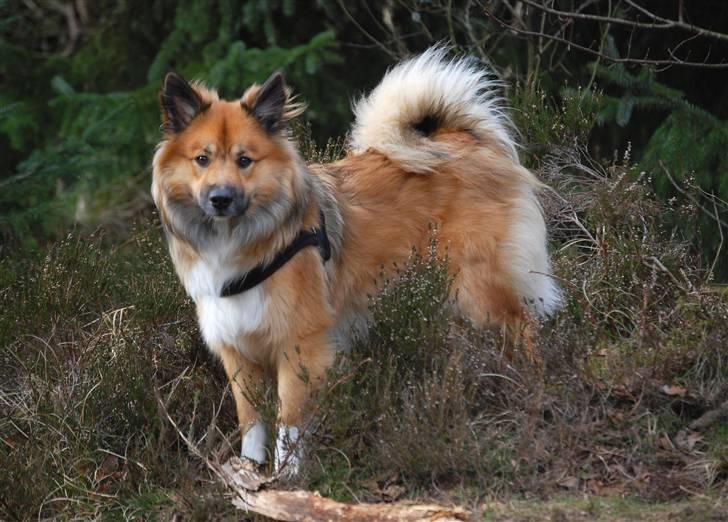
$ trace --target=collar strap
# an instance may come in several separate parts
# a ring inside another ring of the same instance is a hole
[[[264,281],[285,265],[289,261],[301,250],[308,247],[315,246],[319,248],[322,259],[324,263],[330,259],[331,255],[330,243],[326,231],[324,214],[320,211],[320,226],[309,231],[301,231],[292,243],[278,253],[272,261],[266,265],[262,264],[258,265],[248,272],[225,283],[219,296],[228,297],[242,293],[256,286]]]

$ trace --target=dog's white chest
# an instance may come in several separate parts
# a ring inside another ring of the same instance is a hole
[[[217,263],[200,260],[184,278],[184,284],[189,294],[196,303],[198,319],[202,335],[209,348],[214,351],[221,349],[225,345],[240,349],[239,340],[241,335],[253,332],[260,328],[263,322],[268,304],[263,284],[237,295],[226,297],[220,297],[220,292],[225,282],[236,275],[235,269]]]

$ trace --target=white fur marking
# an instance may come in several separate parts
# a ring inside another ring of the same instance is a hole
[[[245,434],[242,443],[241,457],[252,460],[259,464],[264,464],[267,459],[266,445],[267,441],[267,435],[265,427],[259,420]]]
[[[302,444],[300,438],[300,431],[298,427],[281,425],[278,429],[274,467],[276,473],[284,473],[290,476],[294,476],[299,472],[302,453]]]
[[[508,254],[506,258],[510,264],[510,268],[519,297],[525,301],[525,305],[539,316],[549,316],[557,310],[561,302],[560,292],[552,277],[548,253],[546,247],[546,229],[540,205],[534,192],[530,187],[524,187],[521,196],[514,201],[514,220],[506,247]]]
[[[262,324],[266,313],[268,302],[263,283],[243,293],[227,297],[220,297],[220,293],[226,281],[239,275],[240,268],[231,263],[226,263],[220,260],[226,258],[224,252],[218,257],[208,257],[201,260],[187,273],[181,274],[185,288],[197,305],[198,318],[203,338],[212,351],[217,350],[224,345],[239,347],[238,339],[240,335],[256,331]]]
[[[203,338],[210,348],[214,350],[221,345],[237,346],[239,335],[256,331],[262,323],[267,306],[267,302],[262,286],[258,286],[238,295],[222,298],[218,297],[206,296],[198,300],[198,317]]]

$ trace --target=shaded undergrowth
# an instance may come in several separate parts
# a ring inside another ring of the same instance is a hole
[[[3,260],[2,317],[0,321],[2,348],[0,403],[1,472],[0,477],[0,505],[5,519],[48,518],[90,518],[115,515],[124,518],[148,516],[178,502],[192,513],[206,500],[192,493],[201,479],[199,462],[194,461],[162,412],[158,398],[176,415],[180,427],[190,433],[210,433],[209,439],[215,439],[216,414],[227,382],[200,342],[191,310],[175,277],[157,228],[136,231],[133,239],[121,246],[105,246],[102,237],[79,238],[71,235],[37,258]],[[234,421],[227,408],[219,420],[229,432]]]
[[[565,294],[564,309],[540,327],[538,345],[544,359],[543,369],[526,364],[519,355],[509,356],[499,332],[477,332],[452,314],[446,264],[432,255],[415,257],[372,303],[373,320],[368,340],[357,343],[334,377],[335,389],[324,394],[321,426],[313,438],[305,482],[308,487],[348,500],[386,500],[427,494],[467,502],[479,497],[496,498],[513,495],[548,497],[564,492],[638,497],[649,501],[665,501],[697,494],[726,493],[728,470],[724,425],[719,423],[704,431],[689,430],[690,423],[728,397],[728,370],[726,356],[728,299],[715,288],[706,286],[687,245],[660,231],[662,207],[653,200],[642,180],[628,181],[623,167],[591,188],[590,206],[578,212],[572,225],[585,228],[555,253],[556,273]],[[613,212],[613,202],[618,200],[625,211]]]
[[[383,500],[435,497],[477,508],[483,499],[550,497],[564,493],[630,496],[649,501],[728,493],[728,431],[721,422],[696,431],[689,424],[728,397],[728,297],[697,264],[695,252],[669,225],[675,218],[689,219],[693,210],[658,203],[647,180],[625,161],[603,168],[586,160],[576,147],[554,147],[542,155],[539,173],[556,191],[543,195],[554,235],[555,276],[564,292],[564,307],[555,317],[539,325],[538,347],[544,358],[544,367],[531,366],[518,352],[509,358],[499,333],[476,331],[452,313],[446,262],[428,251],[414,256],[372,301],[369,338],[357,340],[350,355],[339,362],[318,404],[303,473],[294,483],[342,500]],[[233,408],[224,374],[200,342],[191,306],[175,276],[156,226],[144,226],[123,244],[111,245],[104,238],[71,236],[38,255],[8,255],[0,265],[0,337],[2,364],[0,368],[0,510],[6,519],[169,516],[179,512],[193,519],[234,513],[200,459],[191,454],[177,429],[210,458],[225,458],[238,448]]]

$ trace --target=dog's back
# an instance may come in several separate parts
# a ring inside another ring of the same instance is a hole
[[[544,220],[536,194],[541,185],[520,163],[508,120],[496,95],[497,85],[473,59],[447,60],[444,49],[434,48],[391,69],[372,93],[355,104],[356,119],[351,134],[351,153],[346,159],[325,169],[336,179],[337,196],[345,225],[343,250],[334,291],[342,306],[371,291],[371,280],[386,267],[407,257],[412,247],[425,248],[431,225],[437,227],[440,246],[446,250],[455,279],[454,287],[461,309],[478,324],[520,321],[524,307],[542,316],[552,313],[559,304],[559,292],[550,275]]]

